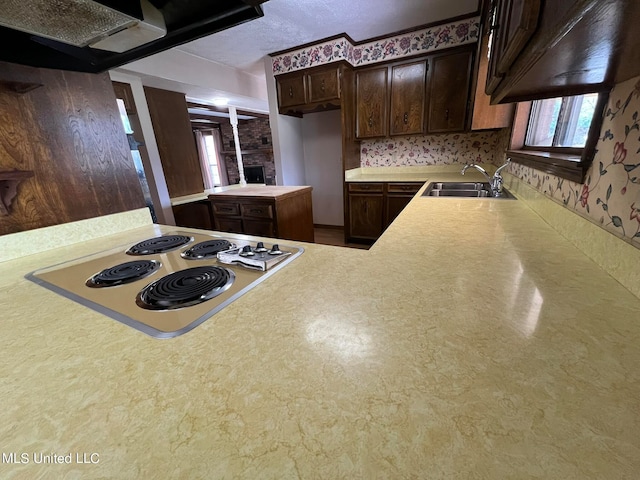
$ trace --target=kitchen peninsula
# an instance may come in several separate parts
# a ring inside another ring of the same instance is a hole
[[[534,203],[548,202],[548,211],[557,206],[511,176],[507,185],[518,200],[421,198],[424,186],[369,251],[303,243],[303,255],[192,331],[170,340],[157,340],[27,281],[23,276],[31,270],[176,229],[144,224],[118,233],[0,263],[3,406],[0,423],[5,452],[99,453],[97,464],[2,464],[3,478],[79,476],[109,478],[453,478],[553,478],[574,479],[633,478],[640,467],[640,375],[636,366],[640,363],[640,300],[534,213]],[[433,175],[428,181],[450,180],[453,174]]]
[[[233,185],[224,187],[218,187],[199,194],[173,199],[172,203],[177,224],[181,226],[207,228],[225,232],[242,233],[291,240],[314,242],[311,186],[301,186]],[[195,208],[205,210],[199,217],[205,219],[194,225],[191,215]]]

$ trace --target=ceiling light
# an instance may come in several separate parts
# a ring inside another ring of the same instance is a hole
[[[212,99],[212,101],[213,105],[218,106],[224,106],[228,105],[229,101],[229,99],[224,97],[216,97]]]

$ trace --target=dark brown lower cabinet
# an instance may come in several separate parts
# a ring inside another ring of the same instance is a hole
[[[393,222],[393,221],[407,205],[419,190],[423,183],[386,183],[386,195],[385,228]]]
[[[211,204],[208,200],[204,200],[174,206],[172,207],[176,224],[178,226],[209,230],[213,230],[213,217]]]
[[[273,221],[256,220],[248,219],[243,219],[243,229],[245,234],[251,235],[271,237],[275,237],[275,226]]]
[[[215,220],[214,229],[218,231],[234,233],[243,232],[242,219],[231,218],[217,217]]]
[[[351,237],[364,240],[374,240],[380,236],[383,230],[383,226],[384,198],[382,193],[376,194],[369,194],[349,193],[349,202],[350,220],[349,224]]]
[[[407,205],[424,183],[414,182],[378,182],[374,183],[352,182],[346,184],[347,204],[346,223],[348,227],[345,233],[347,241],[371,243],[377,239]]]
[[[311,187],[279,187],[275,186],[259,187],[248,186],[243,188],[209,195],[213,212],[214,224],[214,230],[275,238],[313,242],[314,238],[312,208]]]

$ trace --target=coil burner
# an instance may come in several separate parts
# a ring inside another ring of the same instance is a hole
[[[160,268],[161,263],[154,260],[137,260],[120,264],[103,270],[96,274],[86,281],[86,285],[93,288],[110,287],[130,283],[146,277],[150,275]]]
[[[229,241],[222,239],[213,240],[207,241],[196,244],[181,254],[182,257],[188,259],[197,259],[216,258],[218,252],[226,251],[236,246]]]
[[[130,255],[148,255],[162,253],[176,249],[193,241],[193,237],[182,235],[166,235],[145,240],[138,243],[129,248],[126,253]]]
[[[211,299],[222,293],[231,286],[235,278],[235,274],[227,268],[215,266],[200,266],[174,272],[157,280],[146,287],[137,295],[136,302],[139,307],[151,310],[171,310],[199,304]]]

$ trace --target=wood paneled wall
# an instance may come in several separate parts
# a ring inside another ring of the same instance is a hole
[[[184,94],[150,87],[144,87],[145,95],[147,101],[162,165],[170,197],[177,197],[204,192],[204,187],[200,165],[193,133],[191,128],[186,101]]]
[[[0,235],[90,218],[144,207],[145,203],[117,107],[115,97],[108,74],[91,74],[34,68],[0,62],[0,171],[15,170],[31,170],[35,175],[20,184],[9,216],[0,216]],[[25,93],[18,93],[6,85],[42,85]]]

